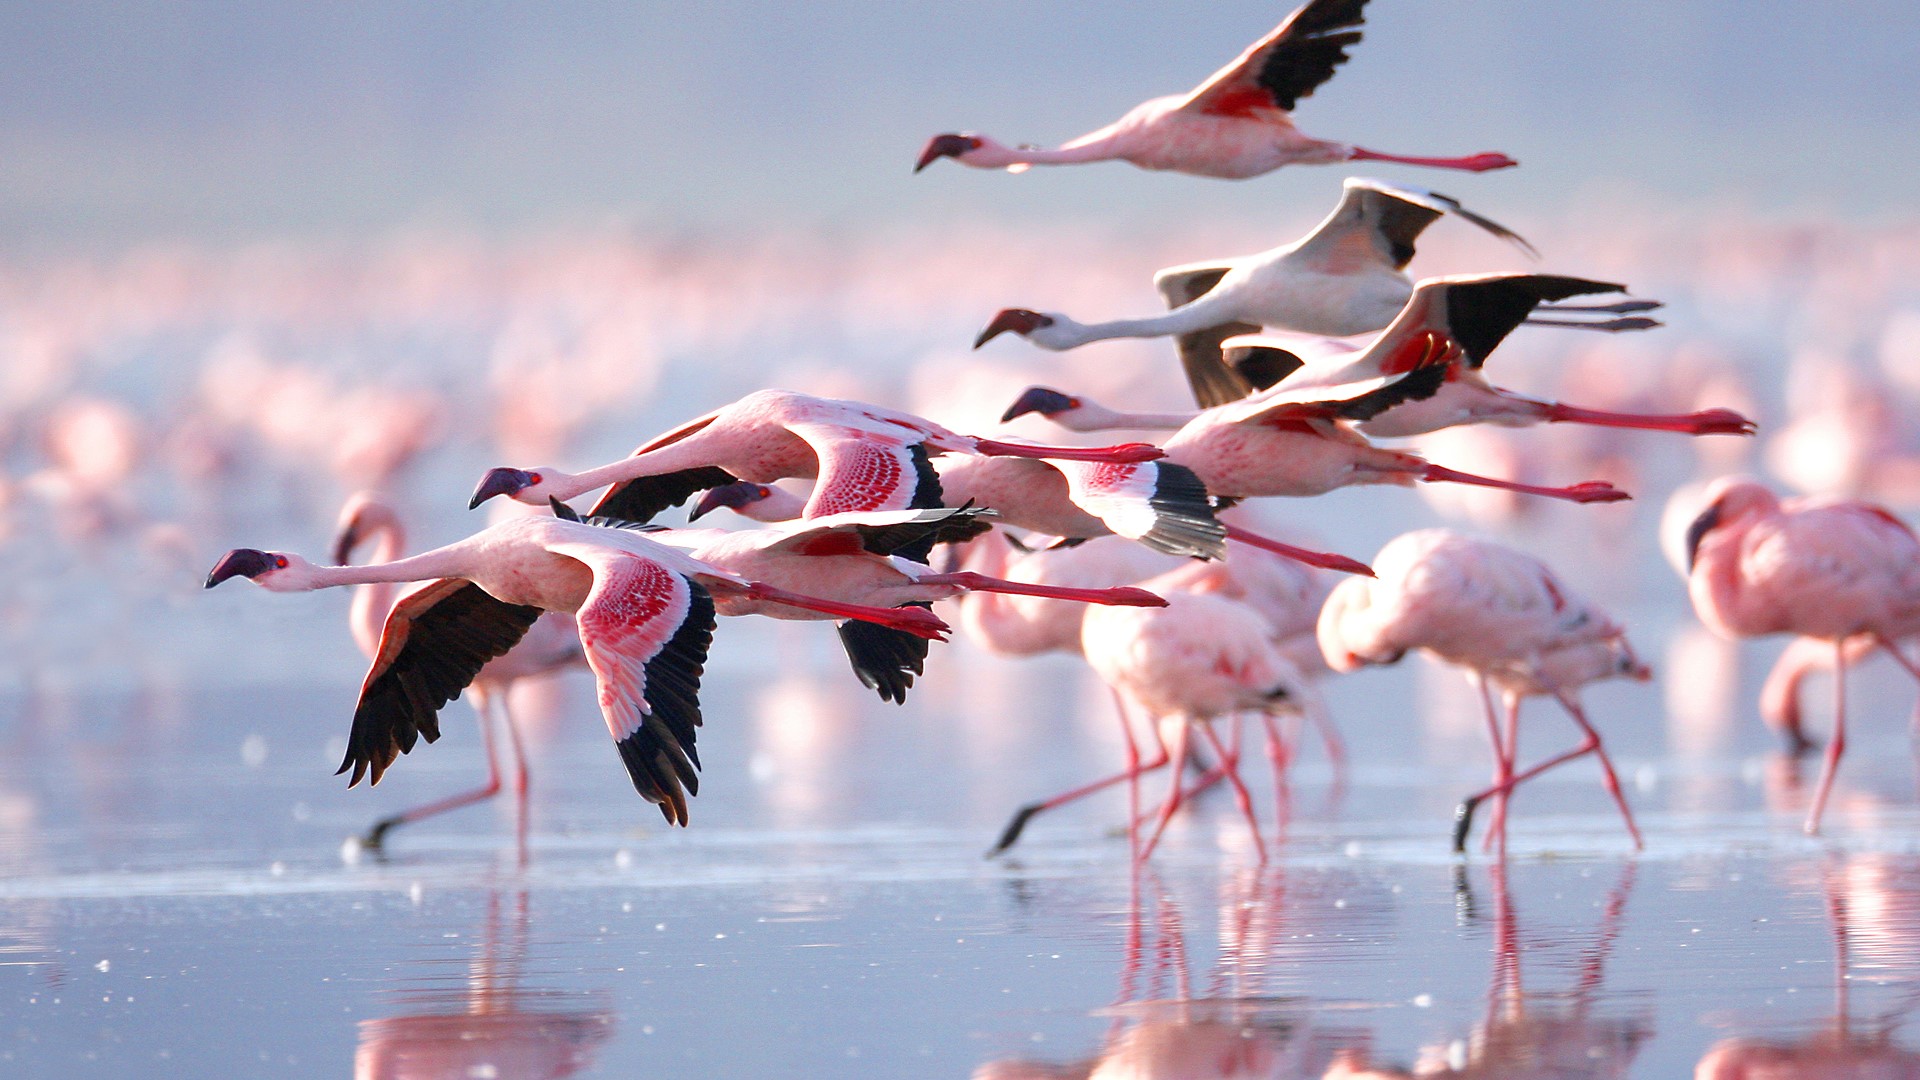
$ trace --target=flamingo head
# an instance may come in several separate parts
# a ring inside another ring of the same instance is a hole
[[[1050,418],[1080,408],[1083,403],[1080,398],[1046,387],[1034,386],[1026,389],[1001,416],[1001,423],[1007,423],[1022,415],[1033,413]]]
[[[1701,545],[1712,531],[1751,515],[1762,515],[1778,510],[1778,498],[1763,485],[1748,477],[1736,476],[1723,478],[1714,482],[1705,493],[1706,505],[1687,527],[1685,535],[1686,564],[1690,573],[1697,561]]]
[[[924,148],[915,165],[914,172],[918,173],[940,158],[951,157],[964,163],[964,155],[981,149],[987,142],[978,135],[949,133],[933,136]]]
[[[977,337],[973,347],[977,349],[1004,332],[1012,332],[1048,347],[1059,347],[1046,340],[1032,338],[1036,332],[1055,325],[1059,320],[1060,316],[1024,309],[1010,308],[999,311]]]
[[[554,469],[544,468],[529,470],[502,467],[491,469],[483,476],[470,498],[469,508],[474,509],[495,496],[504,495],[523,503],[544,507],[548,505],[549,496],[558,496],[550,488],[557,480],[566,475]]]
[[[334,565],[346,565],[353,551],[375,534],[385,530],[399,529],[399,519],[393,508],[371,492],[359,492],[342,507],[331,557]]]
[[[204,586],[209,589],[232,577],[246,577],[268,590],[281,592],[304,591],[311,588],[312,565],[298,555],[278,552],[267,552],[254,549],[233,549],[222,557],[211,570]]]
[[[771,497],[774,491],[769,485],[746,481],[737,481],[707,490],[698,501],[689,515],[688,521],[693,521],[718,508],[724,507],[743,513],[750,507]]]

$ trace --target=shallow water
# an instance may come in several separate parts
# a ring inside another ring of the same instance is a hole
[[[1015,804],[1113,768],[1119,757],[1103,701],[1071,662],[1010,665],[952,645],[903,711],[871,701],[794,626],[732,631],[708,678],[704,781],[689,830],[670,830],[628,790],[580,679],[561,684],[553,723],[534,744],[532,823],[523,858],[506,810],[470,809],[396,832],[383,858],[342,845],[378,815],[470,784],[485,771],[463,705],[448,709],[443,741],[404,758],[379,788],[347,791],[332,771],[353,684],[8,699],[0,775],[0,1069],[7,1076],[247,1075],[496,1076],[1336,1076],[1395,1065],[1429,1075],[1685,1077],[1708,1053],[1872,1059],[1895,1076],[1920,1075],[1919,1037],[1901,1027],[1920,998],[1920,821],[1903,721],[1911,691],[1879,666],[1857,677],[1856,730],[1824,839],[1798,833],[1805,786],[1743,707],[1735,724],[1663,728],[1660,691],[1633,683],[1595,687],[1587,697],[1612,746],[1650,846],[1636,857],[1587,763],[1548,774],[1515,801],[1506,869],[1478,851],[1459,861],[1446,850],[1450,808],[1487,770],[1471,696],[1449,673],[1412,666],[1335,683],[1333,703],[1357,760],[1339,772],[1313,747],[1295,769],[1287,832],[1260,867],[1229,798],[1214,795],[1176,822],[1145,872],[1130,873],[1120,793],[1037,819],[1010,858],[981,857]],[[1533,703],[1523,752],[1549,752],[1574,731]],[[1728,688],[1750,703],[1757,655]],[[1271,828],[1274,791],[1261,782],[1254,795]]]

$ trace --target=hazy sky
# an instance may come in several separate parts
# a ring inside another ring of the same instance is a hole
[[[941,164],[914,178],[908,171],[921,142],[938,130],[981,129],[1011,142],[1056,142],[1107,122],[1143,97],[1187,89],[1287,14],[1286,3],[863,2],[749,3],[117,3],[73,1],[0,6],[0,240],[33,246],[152,238],[350,233],[420,222],[507,228],[610,219],[756,228],[961,219],[1118,221],[1249,212],[1281,199],[1324,201],[1340,170],[1296,168],[1241,184],[1146,173],[1116,163],[1003,176]],[[1553,207],[1594,184],[1704,207],[1735,200],[1764,211],[1909,215],[1920,201],[1920,10],[1908,0],[1661,0],[1373,0],[1366,38],[1344,70],[1298,112],[1306,131],[1406,153],[1510,152],[1524,168],[1480,177],[1368,167],[1501,207]]]

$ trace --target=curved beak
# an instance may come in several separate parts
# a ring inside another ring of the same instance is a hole
[[[523,470],[502,467],[491,469],[484,475],[470,498],[469,509],[474,509],[490,498],[500,495],[512,496],[532,484],[532,475]]]
[[[1698,548],[1707,533],[1719,524],[1722,514],[1721,502],[1716,501],[1695,518],[1686,531],[1685,544],[1688,571],[1691,572],[1696,561]]]
[[[1009,331],[1025,336],[1042,327],[1052,325],[1054,320],[1049,316],[1026,309],[1004,309],[995,315],[987,326],[976,339],[973,348],[977,349],[1000,334]]]
[[[767,498],[764,485],[748,481],[737,481],[710,489],[703,494],[689,515],[689,521],[697,520],[708,512],[722,507],[737,510]]]
[[[331,553],[331,558],[334,565],[344,566],[348,563],[351,553],[361,540],[360,523],[357,517],[345,525],[337,535]]]
[[[221,558],[209,573],[204,587],[210,589],[231,577],[242,576],[250,579],[272,567],[272,561],[266,553],[253,549],[233,549]]]
[[[931,138],[924,148],[917,161],[913,171],[917,174],[933,162],[944,157],[955,157],[980,147],[982,143],[977,137],[955,134],[940,134]]]
[[[1056,390],[1044,387],[1035,386],[1027,388],[1002,415],[1000,421],[1005,423],[1027,413],[1038,413],[1044,416],[1051,416],[1077,407],[1079,403],[1077,399]]]

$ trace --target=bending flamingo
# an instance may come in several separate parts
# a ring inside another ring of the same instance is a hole
[[[1311,95],[1347,58],[1346,49],[1360,42],[1366,0],[1310,0],[1270,33],[1187,95],[1154,98],[1136,107],[1114,123],[1053,149],[1006,146],[978,133],[933,136],[916,162],[915,172],[945,156],[972,167],[1020,170],[1035,164],[1065,164],[1118,159],[1143,168],[1233,179],[1257,176],[1288,164],[1327,164],[1361,159],[1479,172],[1517,165],[1503,153],[1485,153],[1459,158],[1412,157],[1388,154],[1308,136],[1296,129],[1290,115],[1298,100]]]
[[[780,618],[859,618],[929,637],[942,637],[947,625],[924,608],[878,609],[808,597],[733,575],[631,531],[531,515],[501,522],[460,541],[414,556],[371,566],[320,567],[292,553],[236,549],[223,556],[208,575],[206,588],[241,575],[272,591],[291,592],[382,582],[430,582],[394,605],[360,696],[340,773],[352,770],[349,787],[371,771],[373,782],[420,738],[438,739],[438,709],[462,691],[489,661],[514,647],[544,610],[574,614],[588,663],[596,677],[600,706],[637,792],[659,806],[669,823],[687,824],[687,798],[697,792],[696,728],[702,723],[697,690],[716,614],[750,610]]]
[[[1269,327],[1316,335],[1343,336],[1376,332],[1388,326],[1405,306],[1415,286],[1405,271],[1420,232],[1444,213],[1452,212],[1535,255],[1530,245],[1507,228],[1469,211],[1448,196],[1362,178],[1348,178],[1342,200],[1328,218],[1302,239],[1258,254],[1184,264],[1158,271],[1153,283],[1173,311],[1153,317],[1083,325],[1060,313],[1013,308],[998,312],[976,340],[975,349],[1003,332],[1014,332],[1043,348],[1060,351],[1103,339],[1173,335],[1195,398],[1204,408],[1248,396],[1257,386],[1221,359],[1221,341]],[[1635,311],[1658,306],[1655,302],[1636,302]]]
[[[548,612],[541,615],[511,650],[489,661],[474,675],[465,692],[475,711],[488,770],[488,781],[478,788],[397,813],[375,823],[361,840],[369,848],[379,848],[393,828],[495,797],[504,785],[495,746],[496,731],[505,730],[513,767],[513,784],[520,834],[524,839],[527,817],[528,769],[521,738],[508,697],[515,682],[586,663],[575,621],[564,613]],[[373,563],[388,563],[400,558],[406,547],[406,530],[394,508],[372,492],[359,492],[342,509],[333,555],[335,564],[347,565],[353,552],[370,541],[374,541]],[[349,616],[355,642],[371,661],[377,656],[387,620],[396,605],[397,582],[385,581],[356,586]]]
[[[1462,801],[1452,843],[1462,851],[1476,805],[1490,796],[1498,798],[1490,836],[1505,851],[1504,798],[1519,784],[1563,762],[1592,752],[1598,760],[1605,788],[1617,804],[1637,849],[1643,845],[1600,737],[1575,697],[1580,686],[1607,677],[1649,678],[1625,641],[1624,631],[1597,606],[1571,590],[1537,559],[1512,549],[1435,528],[1404,534],[1385,545],[1373,561],[1378,579],[1343,581],[1329,597],[1318,622],[1319,641],[1327,661],[1338,672],[1397,662],[1408,650],[1421,649],[1465,669],[1481,691],[1496,760],[1494,785]],[[1557,699],[1586,737],[1579,745],[1515,774],[1518,707],[1524,697],[1544,695]],[[1506,705],[1505,732],[1493,712],[1489,686],[1502,692]]]
[[[1687,529],[1686,546],[1690,598],[1702,622],[1721,636],[1737,638],[1784,632],[1831,642],[1835,661],[1834,725],[1821,776],[1804,824],[1805,832],[1816,833],[1845,745],[1845,675],[1859,638],[1879,646],[1918,679],[1920,672],[1894,643],[1920,629],[1920,544],[1911,529],[1884,508],[1864,502],[1805,498],[1782,501],[1760,484],[1742,476],[1716,480],[1705,492],[1706,506]]]

